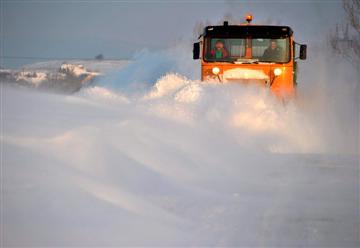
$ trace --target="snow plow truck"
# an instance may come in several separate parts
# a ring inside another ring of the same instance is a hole
[[[201,59],[201,81],[218,81],[224,83],[235,82],[257,84],[269,88],[275,95],[284,99],[291,98],[295,95],[297,81],[297,63],[298,59],[305,60],[307,55],[307,45],[294,42],[293,31],[289,26],[257,25],[251,25],[252,15],[247,15],[245,24],[235,25],[229,25],[226,20],[222,25],[205,27],[197,42],[193,46],[193,59]]]

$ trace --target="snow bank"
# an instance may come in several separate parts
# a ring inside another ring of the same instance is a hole
[[[83,65],[77,65],[73,64],[63,63],[60,67],[60,72],[62,72],[68,74],[69,74],[75,77],[79,77],[83,75],[83,74],[87,74],[89,73],[85,68]]]
[[[107,59],[101,60],[76,60],[55,60],[39,62],[26,65],[20,68],[27,71],[39,71],[57,72],[63,63],[64,64],[81,65],[90,71],[101,73],[108,73],[114,70],[118,70],[129,63],[129,60],[111,60]]]
[[[95,61],[90,60],[86,61],[75,61],[69,62],[53,61],[41,62],[25,66],[20,70],[0,70],[0,77],[1,83],[9,84],[15,87],[25,87],[61,93],[73,93],[78,91],[85,85],[92,83],[95,79],[99,77],[104,73],[120,68],[128,63],[128,61],[115,61],[109,60],[101,61]],[[83,64],[80,62],[86,62]]]
[[[17,75],[16,80],[17,81],[25,81],[29,82],[36,87],[37,87],[43,82],[47,79],[47,74],[43,72],[34,72],[26,71],[22,71]]]

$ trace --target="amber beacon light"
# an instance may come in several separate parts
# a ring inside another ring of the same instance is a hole
[[[246,17],[246,21],[249,23],[251,23],[251,22],[253,18],[254,17],[250,14],[249,13]]]

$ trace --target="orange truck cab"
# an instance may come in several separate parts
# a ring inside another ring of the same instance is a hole
[[[247,23],[239,25],[230,25],[225,21],[223,25],[217,26],[206,26],[203,33],[199,38],[199,42],[194,43],[193,54],[193,59],[201,59],[201,80],[206,81],[218,81],[224,83],[233,82],[259,84],[265,87],[269,87],[271,91],[281,98],[291,98],[295,95],[297,68],[297,59],[306,60],[306,54],[307,46],[303,44],[299,44],[294,41],[292,28],[285,26],[251,25],[252,16],[247,16]],[[296,57],[298,46],[300,54]]]

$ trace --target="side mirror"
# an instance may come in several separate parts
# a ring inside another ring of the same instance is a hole
[[[301,60],[305,60],[307,56],[307,45],[300,45],[300,53],[299,57]]]
[[[198,42],[196,43],[194,43],[193,46],[193,59],[195,60],[200,58],[200,43]]]

